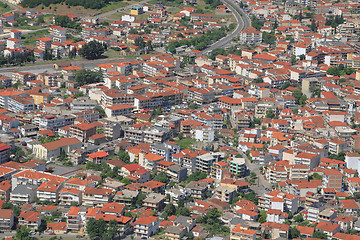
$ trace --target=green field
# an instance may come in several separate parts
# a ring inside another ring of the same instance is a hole
[[[25,35],[24,34],[24,39],[22,39],[22,44],[26,46],[30,46],[34,47],[36,46],[36,42],[38,38],[44,37],[45,35],[49,34],[48,30],[41,30],[33,33],[29,33]]]
[[[177,143],[181,146],[181,149],[187,149],[192,148],[192,146],[197,142],[193,139],[185,138],[183,139],[174,141]]]

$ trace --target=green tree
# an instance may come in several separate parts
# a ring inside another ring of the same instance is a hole
[[[97,59],[100,58],[105,51],[106,50],[106,46],[96,41],[90,41],[89,43],[84,45],[79,51],[79,55],[89,60]]]
[[[323,232],[319,231],[315,231],[313,234],[313,238],[317,238],[326,240],[327,239],[328,239],[326,234]]]
[[[164,183],[168,183],[169,181],[169,179],[167,175],[165,174],[167,173],[161,172],[159,173],[155,176],[153,180]]]
[[[100,239],[105,235],[106,231],[107,228],[106,223],[102,218],[98,220],[93,219],[95,218],[90,218],[87,224],[86,230],[90,238],[91,239],[95,239],[100,238]]]
[[[76,82],[78,82],[80,86],[82,86],[88,84],[101,82],[103,78],[101,71],[93,71],[86,69],[81,69],[83,70],[76,71],[75,74],[74,78]]]
[[[290,238],[293,239],[299,238],[300,234],[300,231],[295,227],[291,227],[290,230]]]
[[[303,105],[305,104],[307,99],[306,95],[305,95],[300,91],[302,90],[297,89],[293,91],[292,96],[294,97],[297,104]]]
[[[170,203],[166,205],[163,211],[163,214],[167,214],[165,215],[168,216],[175,215],[176,213],[176,209],[174,205]]]
[[[262,211],[264,210],[260,211],[260,217],[258,218],[258,222],[261,223],[265,223],[266,221],[266,211]]]
[[[125,162],[125,163],[129,163],[130,161],[130,157],[128,153],[129,152],[123,151],[125,150],[120,150],[118,153],[118,155],[119,159]]]
[[[266,112],[265,118],[274,118],[274,113],[272,109],[268,109]]]
[[[116,239],[118,238],[120,233],[117,220],[113,219],[112,221],[111,219],[107,225],[107,228],[106,233],[103,239],[106,240],[111,240]]]
[[[191,214],[190,210],[186,207],[178,207],[176,215],[177,213],[177,215],[188,216],[188,218]]]
[[[102,108],[98,106],[93,109],[94,110],[99,112],[99,115],[101,118],[106,116],[106,114],[103,108]]]
[[[31,229],[26,227],[21,227],[16,230],[15,239],[18,240],[29,240],[36,239],[34,238],[30,235]]]
[[[294,219],[296,222],[302,222],[304,220],[302,214],[299,214],[295,216]]]

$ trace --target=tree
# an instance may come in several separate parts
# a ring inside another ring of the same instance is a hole
[[[118,152],[118,155],[119,159],[126,163],[129,163],[130,161],[130,157],[128,153],[128,152],[121,150]]]
[[[114,220],[110,220],[108,224],[106,234],[103,239],[106,240],[118,239],[117,238],[120,233],[117,220],[113,219]]]
[[[297,104],[303,105],[305,104],[307,99],[306,95],[305,95],[300,91],[302,90],[297,89],[293,91],[292,96],[294,97]]]
[[[98,106],[93,109],[94,110],[99,112],[99,115],[101,118],[106,116],[106,114],[103,108],[102,108]]]
[[[302,222],[303,221],[303,217],[302,214],[299,214],[295,216],[294,219],[296,222]]]
[[[273,118],[274,116],[273,110],[272,109],[268,109],[266,112],[265,118]]]
[[[95,218],[90,218],[87,224],[86,231],[87,231],[89,236],[91,239],[102,238],[106,232],[106,222],[102,218],[98,220],[93,219]]]
[[[314,19],[313,19],[311,23],[310,28],[312,32],[317,32],[318,27],[317,26]]]
[[[18,228],[16,231],[15,239],[18,240],[30,240],[35,239],[30,235],[31,229],[26,227],[20,227],[22,228]]]
[[[264,210],[260,211],[260,216],[258,220],[259,223],[265,223],[266,221],[266,211],[262,211]]]
[[[89,60],[91,60],[100,58],[105,51],[106,50],[106,46],[96,41],[90,41],[89,43],[84,45],[79,51],[79,55]]]
[[[169,181],[169,179],[167,175],[165,174],[167,173],[161,172],[157,174],[153,180],[164,183],[168,183]]]
[[[178,210],[176,214],[179,215],[184,216],[188,216],[188,218],[191,214],[190,210],[186,207],[178,207]]]
[[[88,84],[101,82],[103,78],[101,71],[93,71],[86,69],[82,69],[80,70],[75,72],[75,76],[74,77],[75,81],[79,83],[80,87],[81,86]]]
[[[327,239],[327,235],[323,232],[319,231],[315,231],[313,234],[313,238],[317,238],[326,240]]]
[[[163,211],[166,215],[167,213],[167,216],[175,215],[176,213],[176,209],[174,205],[170,203],[171,204],[167,204],[164,209]]]
[[[291,229],[290,227],[290,238],[293,239],[299,238],[300,234],[300,232],[296,227],[292,227]]]

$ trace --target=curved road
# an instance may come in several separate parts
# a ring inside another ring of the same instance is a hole
[[[222,0],[222,1],[232,12],[232,13],[236,19],[237,23],[237,26],[232,33],[226,36],[202,51],[201,55],[204,55],[210,52],[215,49],[224,47],[226,45],[231,42],[233,38],[238,37],[240,33],[243,29],[248,27],[251,25],[250,20],[246,13],[238,6],[238,4],[231,0]]]

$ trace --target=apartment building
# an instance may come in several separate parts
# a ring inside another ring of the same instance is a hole
[[[333,169],[326,169],[323,173],[323,177],[322,181],[323,185],[323,188],[332,188],[336,190],[337,191],[341,191],[343,186],[343,175],[339,170]]]
[[[71,207],[68,213],[67,214],[67,227],[69,231],[79,231],[82,226],[82,222],[81,218],[80,213],[81,208],[79,207],[71,206]]]
[[[213,196],[216,199],[218,199],[223,202],[232,203],[232,201],[236,196],[236,189],[229,187],[223,186],[219,186],[214,190],[215,192]]]
[[[78,204],[76,205],[81,205],[82,201],[82,193],[80,190],[73,188],[62,188],[59,193],[59,200],[61,205],[71,205],[74,203]]]
[[[75,121],[75,117],[73,116],[68,116],[64,115],[60,116],[50,115],[43,115],[39,117],[35,117],[32,121],[33,124],[41,128],[45,129],[49,129],[55,131],[57,131],[59,128],[70,125],[73,125]]]
[[[208,184],[204,182],[199,182],[191,181],[185,188],[193,198],[203,199],[206,195],[206,193],[208,190]]]
[[[14,215],[13,210],[9,209],[0,209],[0,230],[5,231],[11,231],[12,228],[14,224]]]
[[[48,181],[55,182],[59,182],[61,183],[67,180],[67,178],[51,174],[50,173],[40,172],[33,170],[27,169],[29,170],[24,170],[17,173],[12,176],[12,182],[11,184],[13,189],[19,185],[34,185],[38,187],[44,182]]]
[[[95,135],[97,126],[94,124],[84,123],[79,124],[70,126],[70,136],[76,138],[82,142],[87,142],[91,136]]]
[[[143,201],[143,205],[141,206],[155,210],[161,211],[165,206],[165,196],[161,194],[157,193],[151,193],[147,195],[147,196]]]
[[[8,101],[8,105],[7,110],[17,113],[21,112],[25,112],[34,110],[35,107],[34,100],[33,98],[27,95],[23,95],[19,96],[14,96],[9,98]]]
[[[155,234],[159,231],[159,218],[154,216],[144,216],[139,218],[135,221],[134,231],[136,236],[137,237],[144,238],[148,238]]]
[[[134,108],[135,107],[131,105],[117,104],[115,105],[107,106],[105,109],[106,116],[110,118],[110,117],[114,117],[124,115],[131,115],[133,112]]]
[[[20,226],[27,227],[34,231],[35,230],[36,230],[40,227],[41,221],[41,216],[40,212],[30,211],[26,211],[28,212],[21,212],[18,218],[18,223]]]
[[[0,182],[0,199],[3,199],[5,201],[9,201],[10,199],[11,186],[11,182],[8,180],[4,180]]]
[[[255,45],[260,44],[262,41],[262,33],[261,31],[257,31],[256,29],[252,27],[248,27],[247,30],[245,30],[241,31],[240,36],[240,41],[244,43],[244,44]]]
[[[113,89],[109,89],[102,92],[101,97],[101,103],[104,108],[108,106],[118,105],[120,104],[133,106],[134,104],[134,96],[129,94],[121,93],[118,91]]]
[[[40,201],[44,201],[57,202],[59,199],[59,193],[62,187],[62,182],[44,181],[37,189],[37,197]]]
[[[320,156],[315,154],[304,152],[297,154],[294,158],[294,165],[305,165],[310,169],[308,170],[312,170],[319,165],[320,160]]]
[[[266,211],[270,209],[278,209],[282,211],[283,212],[287,211],[296,212],[298,208],[298,197],[294,195],[282,192],[279,190],[274,190],[274,191],[267,193],[264,194],[264,196],[260,196],[259,199],[259,208]],[[277,201],[272,201],[273,197],[277,197],[275,199],[279,200]],[[279,203],[281,204],[276,204]]]
[[[215,90],[209,87],[207,88],[203,88],[203,89],[191,87],[191,88],[188,89],[188,101],[191,102],[195,103],[199,105],[207,104],[213,102],[215,99]]]
[[[90,187],[86,187],[83,192],[82,199],[82,204],[86,206],[97,207],[101,207],[106,203],[110,202],[111,199],[113,194],[112,195],[113,191],[109,189],[103,189]]]

